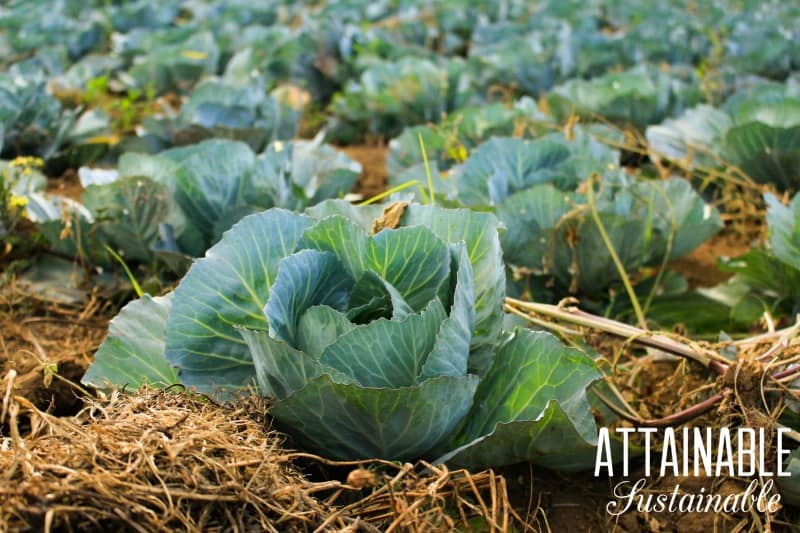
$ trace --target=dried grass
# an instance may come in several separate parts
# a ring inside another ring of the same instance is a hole
[[[11,371],[15,371],[14,393],[23,396],[42,409],[52,405],[55,414],[74,415],[82,406],[73,384],[79,380],[91,362],[93,356],[107,332],[108,321],[115,313],[116,307],[94,294],[90,294],[85,304],[78,306],[68,306],[38,299],[18,286],[13,278],[5,285],[0,282],[0,375],[5,375]]]
[[[521,530],[521,520],[509,504],[504,479],[490,471],[473,474],[425,464],[415,466],[382,462],[360,463],[332,463],[308,454],[291,453],[283,448],[281,435],[268,429],[263,401],[251,398],[232,406],[221,407],[201,396],[187,394],[177,389],[113,395],[109,400],[92,400],[76,417],[62,418],[45,413],[23,397],[12,396],[14,373],[7,374],[4,385],[3,412],[11,436],[3,440],[0,455],[0,530],[25,531],[81,530],[138,531],[393,531],[508,530],[514,523]],[[348,466],[349,474],[344,481],[311,481],[297,466],[310,461],[326,468]],[[18,421],[23,415],[30,420],[30,433],[21,435]]]
[[[385,531],[507,530],[515,523],[517,530],[529,529],[509,504],[505,479],[489,470],[475,474],[422,463],[415,465],[378,461],[342,463],[284,449],[282,435],[270,430],[264,400],[245,398],[233,406],[220,406],[206,398],[177,389],[112,395],[109,399],[85,399],[88,393],[76,384],[104,335],[114,307],[92,293],[84,305],[66,306],[35,298],[12,280],[0,290],[0,377],[0,508],[0,531]],[[323,481],[310,479],[303,469],[321,474]]]

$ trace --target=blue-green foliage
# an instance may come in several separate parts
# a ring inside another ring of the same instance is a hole
[[[211,139],[194,145],[168,150],[156,155],[129,153],[121,157],[117,172],[111,172],[105,183],[84,183],[82,206],[58,197],[38,194],[32,200],[36,208],[32,214],[53,246],[68,254],[81,255],[97,264],[108,264],[110,260],[104,245],[109,246],[127,260],[145,263],[161,258],[172,269],[180,272],[190,258],[200,256],[243,216],[271,207],[300,209],[329,198],[336,198],[350,192],[361,170],[360,165],[321,141],[290,141],[273,143],[262,154],[256,155],[247,144],[230,140]],[[59,206],[66,203],[71,206],[73,221],[65,221]],[[77,224],[83,231],[63,232],[67,224]]]
[[[752,88],[732,96],[718,109],[705,105],[689,110],[679,117],[647,129],[647,139],[657,154],[689,166],[711,168],[731,164],[742,170],[748,177],[760,184],[773,184],[781,190],[795,190],[800,183],[800,91],[794,79],[785,84],[758,83]]]
[[[271,413],[278,425],[305,447],[335,459],[379,457],[397,460],[443,457],[463,465],[502,465],[522,460],[547,461],[550,468],[575,469],[591,464],[596,428],[586,397],[586,387],[601,377],[592,360],[578,350],[568,349],[551,335],[523,330],[501,334],[505,279],[496,218],[490,214],[412,204],[406,207],[398,226],[371,233],[372,220],[382,215],[380,206],[354,207],[343,202],[327,201],[301,215],[277,208],[243,218],[194,264],[168,301],[140,300],[124,308],[83,381],[96,387],[131,386],[162,381],[170,368],[181,383],[210,394],[231,394],[255,384],[263,395],[272,398]],[[145,307],[158,304],[169,308],[145,324],[139,315]],[[126,334],[126,322],[144,328],[140,344]],[[552,438],[554,434],[571,436],[569,442]]]

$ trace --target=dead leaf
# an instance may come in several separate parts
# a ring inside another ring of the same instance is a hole
[[[395,229],[399,224],[401,218],[409,204],[407,201],[397,201],[385,207],[381,216],[373,221],[372,234],[376,234],[384,229]]]

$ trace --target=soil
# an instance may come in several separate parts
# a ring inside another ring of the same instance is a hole
[[[53,178],[47,179],[47,192],[64,196],[73,200],[80,202],[83,189],[77,171],[71,168],[65,170],[60,176]]]
[[[720,258],[734,258],[747,252],[751,244],[748,238],[730,229],[727,229],[701,245],[690,254],[670,264],[670,268],[684,275],[692,288],[703,287],[712,287],[728,279],[732,274],[718,270],[717,265]]]
[[[643,513],[632,510],[614,518],[606,513],[606,506],[615,501],[612,495],[615,484],[626,479],[634,482],[643,476],[643,470],[637,470],[630,478],[616,478],[612,480],[594,477],[591,472],[568,475],[539,471],[531,476],[529,472],[515,472],[511,468],[501,471],[510,479],[509,488],[513,502],[519,507],[526,498],[539,504],[539,523],[543,531],[636,533],[641,532],[664,533],[670,532],[685,533],[730,532],[737,526],[748,522],[746,517],[733,517],[712,513]],[[657,493],[670,493],[677,483],[687,492],[699,493],[701,488],[723,494],[741,492],[743,484],[731,481],[723,488],[715,487],[715,478],[680,478],[666,477],[662,479],[648,479],[647,489]]]
[[[353,192],[362,195],[365,200],[386,190],[387,175],[386,160],[388,153],[388,147],[380,145],[355,145],[340,147],[339,149],[345,152],[348,156],[362,164],[363,170],[362,174]]]

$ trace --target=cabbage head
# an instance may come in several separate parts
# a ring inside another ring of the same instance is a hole
[[[269,330],[241,329],[252,355],[260,392],[275,399],[271,414],[307,446],[323,446],[326,453],[338,457],[386,457],[409,459],[434,447],[451,434],[469,410],[479,377],[468,373],[470,344],[475,323],[473,271],[464,242],[448,243],[424,225],[385,230],[373,236],[346,219],[336,216],[324,219],[304,232],[298,251],[281,259],[264,310]]]

